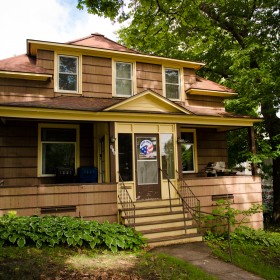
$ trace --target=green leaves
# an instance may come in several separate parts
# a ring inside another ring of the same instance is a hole
[[[105,247],[113,252],[117,252],[119,250],[138,250],[146,244],[143,238],[131,228],[127,228],[118,224],[111,224],[107,222],[100,224],[96,221],[85,221],[78,218],[46,216],[42,217],[17,217],[14,215],[5,215],[0,218],[0,247],[6,244],[15,244],[20,247],[23,247],[28,244],[35,244],[38,249],[45,245],[52,247],[64,244],[73,247],[88,246],[93,249],[97,247],[101,248]]]

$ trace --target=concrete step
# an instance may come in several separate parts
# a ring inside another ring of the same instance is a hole
[[[148,230],[141,231],[144,237],[149,239],[160,238],[164,238],[167,236],[171,236],[175,237],[187,234],[193,234],[197,233],[197,229],[195,227],[191,226],[186,226],[186,229],[183,224],[183,226],[166,228],[159,228]]]
[[[170,204],[170,200],[168,199],[162,199],[164,200],[158,199],[160,200],[143,200],[134,202],[135,207],[146,207],[163,206],[169,206]],[[172,199],[171,202],[172,205],[180,205],[180,203],[179,199]]]
[[[170,212],[182,211],[182,205],[173,205],[172,204],[171,209],[169,205],[160,205],[158,206],[139,206],[135,208],[135,213],[136,211],[137,215],[139,215],[153,213],[161,213]],[[131,213],[134,209],[130,208],[124,208],[123,211],[129,212]]]
[[[191,234],[175,236],[168,236],[157,238],[148,239],[148,243],[149,247],[156,247],[170,245],[175,244],[179,244],[197,242],[201,242],[202,240],[202,234],[195,233],[191,233]]]
[[[175,211],[173,212],[155,213],[148,213],[139,215],[137,214],[135,215],[135,223],[147,222],[146,223],[157,221],[164,221],[172,219],[180,219],[184,218],[183,212],[181,211]],[[134,216],[127,216],[122,218],[126,219],[125,220],[125,224],[127,224],[127,219],[131,219],[134,218]]]
[[[176,219],[160,220],[148,222],[136,223],[135,226],[136,230],[139,231],[149,230],[157,228],[161,228],[161,229],[165,228],[176,227],[184,225],[184,219],[182,218],[180,219]],[[191,219],[186,219],[186,226],[189,226],[193,224],[193,220]]]

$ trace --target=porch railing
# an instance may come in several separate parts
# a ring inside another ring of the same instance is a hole
[[[170,179],[167,173],[165,172],[160,168],[159,169],[164,176],[162,177],[168,181],[168,189],[170,205],[170,210],[172,213],[172,203],[170,186],[172,186],[179,198],[179,199],[182,203],[183,209],[184,219],[185,222],[186,213],[190,213],[193,218],[197,223],[198,224],[198,228],[201,229],[201,218],[202,214],[210,215],[222,218],[226,220],[227,222],[227,228],[229,255],[232,263],[232,251],[230,235],[231,229],[230,221],[230,217],[228,216],[216,214],[211,213],[203,211],[200,210],[200,202],[199,200],[194,194],[189,187],[184,179],[180,176],[179,175],[178,171],[175,172],[177,172],[181,188],[181,192],[176,188]],[[184,221],[185,232],[186,234],[186,221],[185,223]]]
[[[122,208],[121,210],[124,214],[125,218],[127,219],[128,225],[129,226],[135,228],[135,205],[128,191],[128,189],[123,180],[120,174],[119,176],[119,180],[120,186],[118,194],[118,198]]]

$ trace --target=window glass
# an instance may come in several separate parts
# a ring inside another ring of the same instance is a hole
[[[185,142],[181,144],[182,164],[182,171],[185,172],[194,172],[195,170],[195,165],[194,158],[195,160],[194,153],[194,134],[191,132],[182,132],[181,135],[181,137],[184,141]]]
[[[165,69],[165,85],[166,97],[172,99],[179,99],[180,95],[178,94],[180,93],[179,88],[179,70],[177,69]]]
[[[72,91],[77,92],[78,88],[78,59],[77,57],[67,56],[58,56],[59,69],[58,86],[59,90],[64,91]]]
[[[163,178],[166,179],[166,174],[167,174],[169,179],[173,179],[175,174],[174,169],[174,150],[173,135],[171,134],[160,134],[161,152],[162,165],[163,173]]]
[[[133,152],[132,145],[132,134],[126,133],[120,133],[122,134],[118,134],[118,145],[119,155],[118,153],[119,159],[119,171],[121,176],[124,181],[131,181],[133,180],[132,161],[132,150]]]
[[[62,167],[62,166],[74,168],[75,170],[76,154],[76,129],[52,128],[41,128],[41,142],[42,152],[41,156],[42,160],[42,175],[50,175],[55,174],[56,167]]]
[[[116,65],[116,95],[125,96],[131,96],[132,94],[132,64],[130,63],[117,62]]]

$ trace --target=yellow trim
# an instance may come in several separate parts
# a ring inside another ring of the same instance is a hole
[[[194,171],[181,171],[185,174],[197,173],[198,171],[198,165],[197,148],[197,142],[196,129],[189,129],[183,128],[182,127],[181,132],[188,132],[193,133],[194,143],[193,142],[194,148]]]
[[[164,64],[163,66],[162,64],[162,84],[163,96],[171,100],[176,101],[184,101],[184,71],[182,67],[173,67],[169,65]],[[165,74],[165,70],[167,69],[171,69],[178,70],[179,72],[179,98],[177,99],[173,99],[166,97],[166,87]]]
[[[47,80],[52,78],[52,76],[51,74],[47,74],[29,73],[18,72],[4,71],[0,71],[0,77],[7,78],[19,79],[30,80],[43,81],[47,81]]]
[[[35,40],[27,40],[27,53],[32,55],[36,55],[38,49],[50,50],[53,51],[55,50],[63,52],[68,51],[73,53],[75,51],[83,52],[84,55],[98,56],[102,57],[113,58],[117,60],[129,59],[130,60],[148,63],[159,64],[165,64],[172,65],[172,67],[184,67],[198,70],[206,64],[199,62],[186,61],[175,59],[155,56],[147,55],[136,53],[124,52],[112,50],[81,46],[60,43],[39,41]]]
[[[262,119],[252,118],[228,118],[222,117],[200,116],[194,115],[172,114],[155,114],[138,112],[140,113],[114,112],[93,112],[87,111],[65,110],[61,110],[42,108],[19,107],[5,106],[0,106],[1,110],[0,113],[2,118],[3,117],[24,118],[29,119],[59,120],[76,121],[112,121],[127,122],[128,118],[132,122],[161,123],[165,123],[169,124],[176,123],[180,124],[197,125],[222,126],[239,127],[244,127],[253,126],[254,123],[258,122],[262,122]]]
[[[55,93],[66,94],[82,94],[82,54],[80,53],[72,53],[65,51],[66,52],[61,52],[55,51],[54,60],[54,91]],[[77,91],[71,91],[63,90],[59,90],[58,85],[58,66],[59,68],[58,61],[58,56],[75,57],[78,59],[78,74],[77,80],[78,78],[77,87],[78,87]]]
[[[41,133],[41,129],[44,128],[71,128],[76,129],[76,146],[75,165],[75,171],[80,165],[80,127],[79,125],[65,124],[61,124],[43,123],[39,123],[38,126],[38,148],[37,167],[37,176],[40,177],[49,177],[54,175],[46,175],[42,174],[42,148]]]
[[[238,95],[238,93],[235,93],[223,91],[206,90],[198,89],[190,89],[186,91],[187,94],[196,95],[212,96],[221,97],[230,97]]]
[[[118,136],[119,133],[128,133],[132,134],[132,159],[133,177],[133,181],[125,182],[126,186],[132,187],[128,190],[133,200],[136,201],[136,181],[137,179],[135,173],[136,166],[136,162],[135,157],[136,157],[135,150],[135,134],[154,134],[158,135],[159,142],[158,151],[159,151],[158,155],[161,155],[161,144],[160,142],[162,134],[172,134],[173,138],[174,152],[174,171],[177,170],[177,164],[178,160],[176,144],[176,124],[168,124],[164,123],[158,124],[137,123],[119,122],[115,122],[115,136],[117,140],[115,143],[115,150],[116,154],[115,158],[116,162],[115,161],[116,167],[116,182],[120,182],[118,177],[119,173],[119,157],[118,153],[119,149]],[[161,188],[162,198],[166,199],[167,197],[166,190],[167,192],[166,183],[166,179],[163,179],[161,175]],[[162,161],[161,156],[159,160],[160,161],[160,165],[162,168]],[[175,178],[171,180],[175,182]],[[174,176],[176,177],[176,173]]]
[[[188,111],[188,110],[183,108],[175,103],[166,98],[165,98],[160,95],[153,92],[149,90],[146,90],[146,91],[130,97],[126,99],[120,103],[113,105],[112,106],[105,109],[104,111],[118,110],[118,108],[122,108],[120,109],[125,111],[124,106],[129,105],[129,103],[134,103],[138,100],[142,98],[147,95],[153,96],[158,102],[160,102],[166,106],[166,105],[171,107],[173,108],[180,113],[180,112],[186,114],[193,114]],[[147,108],[143,108],[143,112],[145,112]],[[171,110],[170,112],[174,113],[175,112]]]

